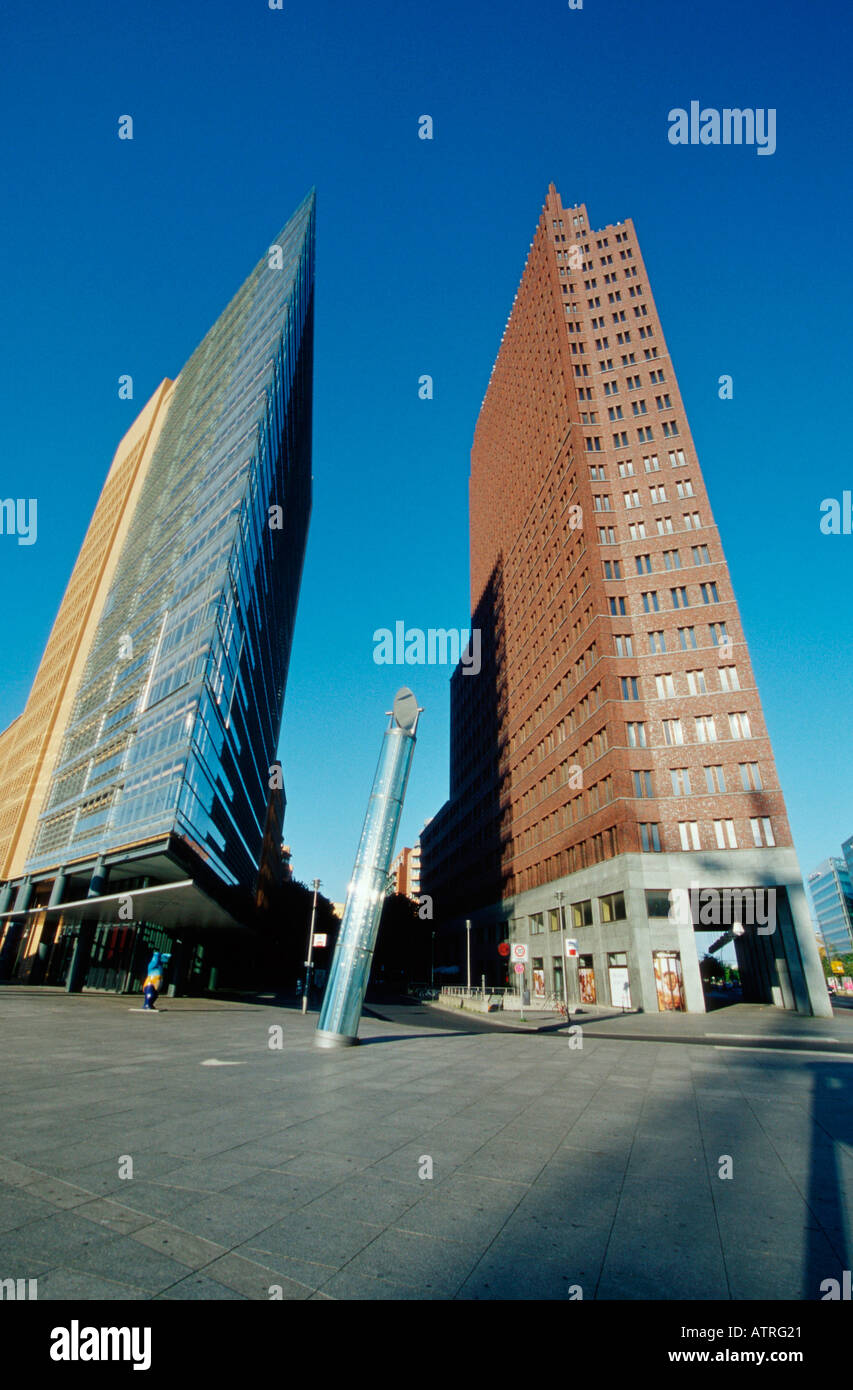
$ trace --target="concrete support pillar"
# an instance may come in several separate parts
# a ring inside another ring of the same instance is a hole
[[[80,924],[66,983],[66,993],[82,992],[88,968],[98,919],[83,919]],[[107,884],[109,869],[105,866],[104,856],[99,856],[94,868],[87,895],[89,898],[101,897]]]
[[[10,980],[15,964],[18,950],[27,918],[15,916],[8,920],[8,924],[0,951],[0,980]],[[29,878],[25,878],[19,885],[13,908],[14,913],[24,913],[28,907],[33,893],[33,884]]]
[[[48,957],[55,940],[60,918],[58,914],[50,912],[46,915],[41,928],[36,957],[33,962],[28,979],[29,984],[36,985],[43,982],[47,968]],[[67,875],[64,869],[60,869],[52,885],[48,905],[50,909],[61,903],[67,885]]]

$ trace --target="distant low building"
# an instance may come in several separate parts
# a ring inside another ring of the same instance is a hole
[[[387,893],[396,893],[417,901],[420,895],[421,856],[420,840],[412,847],[403,847],[394,858],[389,872]]]

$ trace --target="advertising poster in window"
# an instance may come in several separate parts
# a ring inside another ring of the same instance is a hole
[[[596,1004],[595,972],[592,965],[585,965],[581,962],[578,969],[579,990],[581,1002],[587,1004]]]
[[[676,952],[655,952],[653,955],[658,1004],[660,1011],[681,1011],[685,1010],[680,954]]]

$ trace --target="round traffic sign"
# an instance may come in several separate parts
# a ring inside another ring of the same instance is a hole
[[[516,963],[514,966],[514,972],[521,975],[524,971],[524,965],[521,963]]]

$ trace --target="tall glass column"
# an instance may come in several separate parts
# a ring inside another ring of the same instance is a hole
[[[397,693],[385,735],[367,811],[315,1039],[317,1046],[328,1048],[354,1045],[369,977],[393,851],[414,749],[419,710],[414,694],[404,687]]]

